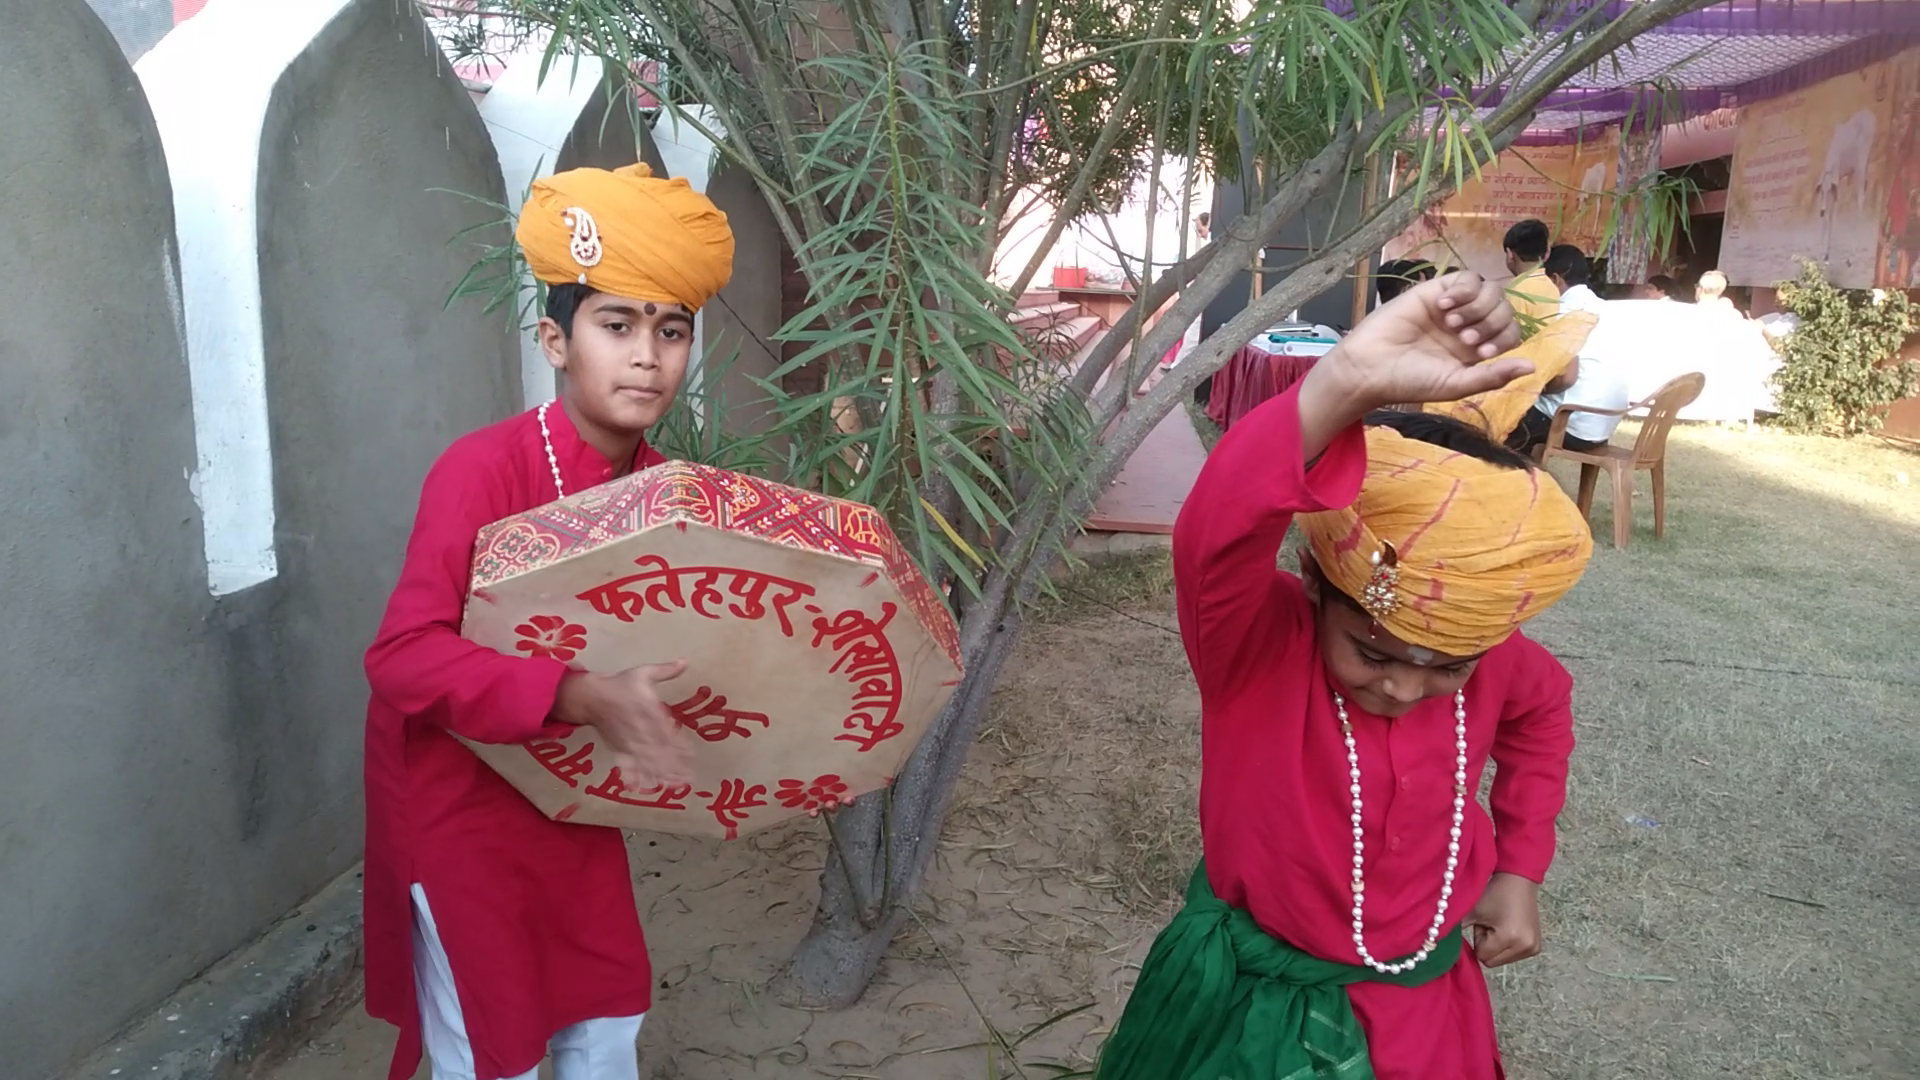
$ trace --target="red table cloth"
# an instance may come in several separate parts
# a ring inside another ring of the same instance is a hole
[[[1284,392],[1303,379],[1318,357],[1273,354],[1251,344],[1236,351],[1226,364],[1214,374],[1207,406],[1207,416],[1225,430],[1262,403]]]

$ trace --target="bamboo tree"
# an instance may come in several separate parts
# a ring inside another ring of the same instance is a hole
[[[488,14],[552,32],[552,58],[589,53],[636,74],[650,60],[666,73],[649,89],[686,123],[693,105],[712,109],[724,163],[753,177],[807,280],[809,305],[779,333],[800,352],[760,385],[768,414],[769,430],[716,446],[716,425],[677,424],[707,457],[764,462],[772,476],[870,503],[886,513],[925,571],[952,596],[968,675],[887,792],[836,814],[815,922],[781,979],[788,997],[808,1006],[855,1001],[905,918],[936,849],[948,799],[1030,605],[1100,492],[1168,411],[1254,335],[1338,280],[1518,137],[1545,96],[1658,25],[1712,0],[1651,0],[1619,12],[1591,0],[1510,4],[1499,0],[921,0],[480,0]],[[1012,329],[1007,316],[1064,230],[1158,176],[1166,147],[1183,147],[1189,169],[1265,175],[1243,215],[1164,267],[1146,264],[1132,307],[1074,369],[1064,368]],[[1333,221],[1281,277],[1141,398],[1138,376],[1291,222],[1353,190],[1372,159],[1419,161],[1416,181]],[[1051,208],[1042,245],[1004,284],[989,275],[1018,207]],[[825,373],[819,392],[787,393],[782,377],[811,364]],[[1497,109],[1474,107],[1488,86],[1506,87]],[[787,449],[778,461],[760,452],[776,441]]]

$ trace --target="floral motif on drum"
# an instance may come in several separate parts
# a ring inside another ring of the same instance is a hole
[[[546,615],[535,615],[514,629],[520,640],[515,643],[515,650],[536,657],[549,657],[563,661],[572,660],[586,645],[584,626],[570,623],[558,616]]]

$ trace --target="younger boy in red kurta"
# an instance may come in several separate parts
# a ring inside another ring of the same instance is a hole
[[[689,358],[693,314],[729,280],[734,242],[724,214],[681,181],[659,181],[640,166],[613,172],[582,168],[535,184],[516,235],[535,275],[551,286],[538,336],[550,362],[564,377],[561,399],[456,441],[428,473],[399,582],[365,664],[371,688],[366,753],[365,960],[368,1010],[401,1028],[389,1077],[412,1077],[426,1049],[436,1080],[531,1080],[550,1048],[557,1080],[635,1080],[635,1040],[650,999],[650,972],[620,831],[552,822],[452,736],[494,743],[525,742],[573,726],[593,725],[636,790],[679,777],[688,756],[654,686],[681,673],[678,660],[605,676],[573,672],[556,659],[500,654],[459,636],[475,536],[486,525],[661,461],[644,436],[673,402]]]
[[[1592,551],[1585,523],[1552,479],[1476,432],[1444,417],[1401,412],[1361,419],[1387,403],[1453,400],[1511,382],[1531,366],[1511,358],[1470,366],[1518,342],[1501,290],[1465,273],[1419,284],[1364,322],[1297,387],[1248,415],[1215,449],[1182,512],[1173,543],[1179,618],[1204,711],[1201,819],[1205,857],[1181,914],[1156,942],[1097,1072],[1101,1080],[1275,1080],[1299,1077],[1492,1080],[1502,1075],[1482,968],[1532,956],[1540,946],[1536,892],[1551,860],[1573,742],[1568,674],[1516,628],[1572,587]],[[1280,545],[1297,514],[1311,546],[1299,578],[1275,568]],[[1474,797],[1489,756],[1498,763],[1490,818]]]

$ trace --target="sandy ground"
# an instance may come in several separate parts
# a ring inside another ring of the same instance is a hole
[[[1075,611],[1033,629],[967,771],[925,902],[860,1006],[843,1012],[813,1013],[781,1008],[760,989],[808,927],[826,847],[824,827],[808,820],[726,845],[638,835],[629,840],[638,897],[656,968],[656,999],[642,1036],[642,1075],[661,1078],[834,1077],[897,1080],[975,1080],[989,1075],[990,1021],[1007,1040],[1064,1012],[1092,1004],[1019,1045],[1018,1057],[1037,1077],[1055,1075],[1039,1065],[1089,1063],[1161,918],[1127,894],[1113,871],[1113,790],[1142,760],[1112,734],[1115,725],[1151,724],[1148,741],[1176,731],[1190,763],[1198,746],[1190,723],[1198,707],[1168,613],[1150,612],[1146,621]],[[383,1077],[393,1039],[385,1026],[355,1014],[313,1039],[304,1052],[272,1074],[274,1080],[330,1080]],[[1165,585],[1164,559],[1146,573]],[[1111,678],[1116,662],[1132,673],[1128,680]]]
[[[1920,615],[1920,456],[1885,447],[1686,428],[1672,443],[1670,535],[1656,542],[1642,474],[1633,547],[1601,550],[1580,589],[1533,630],[1574,672],[1579,743],[1557,865],[1543,895],[1549,951],[1491,980],[1514,1080],[1739,1077],[1745,1080],[1882,1080],[1920,1076],[1920,738]],[[959,794],[925,901],[863,1002],[848,1011],[813,1014],[780,1008],[762,988],[808,924],[825,847],[822,826],[808,821],[727,847],[651,836],[631,840],[637,890],[658,973],[657,1003],[642,1036],[642,1076],[663,1078],[825,1077],[915,1080],[1052,1077],[1090,1061],[1193,859],[1197,704],[1175,633],[1167,561],[1152,556],[1110,565],[1076,579],[1028,632]],[[315,1038],[271,1080],[381,1078],[391,1034],[355,1015]],[[1014,1063],[986,1046],[1083,1007],[1018,1044]],[[1611,535],[1603,493],[1595,531]]]

